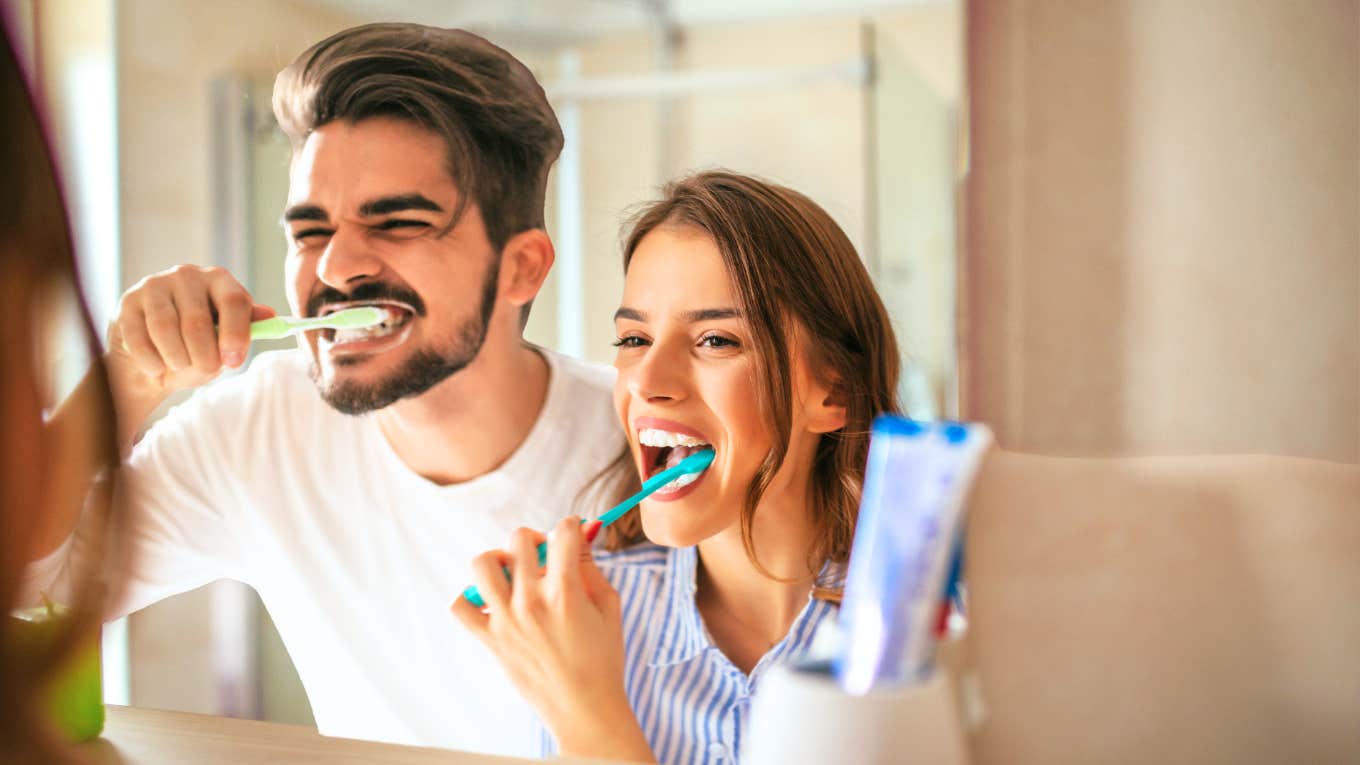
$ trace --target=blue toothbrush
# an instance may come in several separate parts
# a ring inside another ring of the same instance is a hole
[[[712,449],[706,449],[688,456],[676,465],[661,472],[646,480],[638,492],[598,517],[602,528],[607,527],[653,493],[684,475],[701,473],[709,467],[714,459],[715,453]],[[479,609],[486,606],[475,585],[466,588],[461,596]],[[546,564],[547,544],[541,542],[537,547],[538,562],[541,567]],[[508,579],[511,573],[506,569],[506,575]]]

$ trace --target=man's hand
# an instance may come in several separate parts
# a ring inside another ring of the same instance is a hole
[[[255,304],[246,289],[223,268],[182,265],[142,279],[121,298],[118,315],[109,328],[107,362],[119,419],[120,440],[125,448],[131,446],[131,438],[151,411],[173,392],[201,385],[216,377],[225,366],[236,367],[243,363],[249,346],[249,326],[251,321],[274,316],[272,308]]]

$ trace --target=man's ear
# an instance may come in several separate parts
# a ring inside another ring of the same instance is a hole
[[[500,297],[513,305],[522,306],[528,304],[536,297],[544,282],[555,259],[554,248],[546,232],[540,229],[531,229],[519,233],[510,238],[503,249],[500,274]]]
[[[802,403],[808,430],[814,433],[826,433],[835,431],[845,427],[848,417],[848,412],[844,387],[838,380],[829,384],[816,381],[812,382]]]

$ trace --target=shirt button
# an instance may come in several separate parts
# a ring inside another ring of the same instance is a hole
[[[724,742],[712,742],[707,749],[710,757],[717,760],[727,759],[730,755],[729,747]]]

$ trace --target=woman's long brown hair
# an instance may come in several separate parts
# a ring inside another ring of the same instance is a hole
[[[818,597],[837,598],[839,574],[849,558],[865,468],[871,423],[878,414],[899,412],[896,395],[899,371],[899,353],[889,317],[865,267],[845,233],[819,205],[794,190],[756,178],[725,171],[709,171],[675,181],[666,187],[662,199],[644,207],[634,220],[622,253],[625,272],[640,242],[655,229],[671,226],[693,227],[707,234],[716,243],[752,336],[759,397],[757,404],[774,442],[747,491],[741,515],[741,531],[748,557],[759,570],[770,575],[758,560],[751,535],[756,508],[786,456],[791,431],[792,393],[791,367],[794,354],[802,351],[812,370],[847,408],[846,426],[820,437],[811,471],[811,517],[818,531],[807,558],[810,573],[817,574],[829,563],[828,575],[818,583]],[[643,540],[640,521],[635,511],[611,527],[610,546],[616,548]]]
[[[0,376],[0,524],[0,603],[6,612],[0,620],[0,761],[7,763],[55,763],[75,761],[76,755],[49,726],[43,696],[61,665],[85,642],[92,639],[101,620],[104,593],[101,573],[112,528],[112,488],[117,459],[112,400],[88,311],[81,301],[70,236],[53,161],[8,34],[0,20],[0,158],[5,177],[0,184],[0,339],[5,364]],[[84,535],[88,547],[74,578],[76,584],[63,629],[38,646],[19,640],[11,610],[21,606],[23,575],[39,536],[48,531],[55,503],[81,502],[85,508]],[[52,316],[41,302],[56,295],[74,295],[83,322],[85,347],[93,364],[82,385],[84,408],[71,427],[55,427],[43,421],[43,379],[50,377],[56,359],[39,357],[41,321]],[[103,467],[103,478],[94,484],[69,480],[75,465]]]

